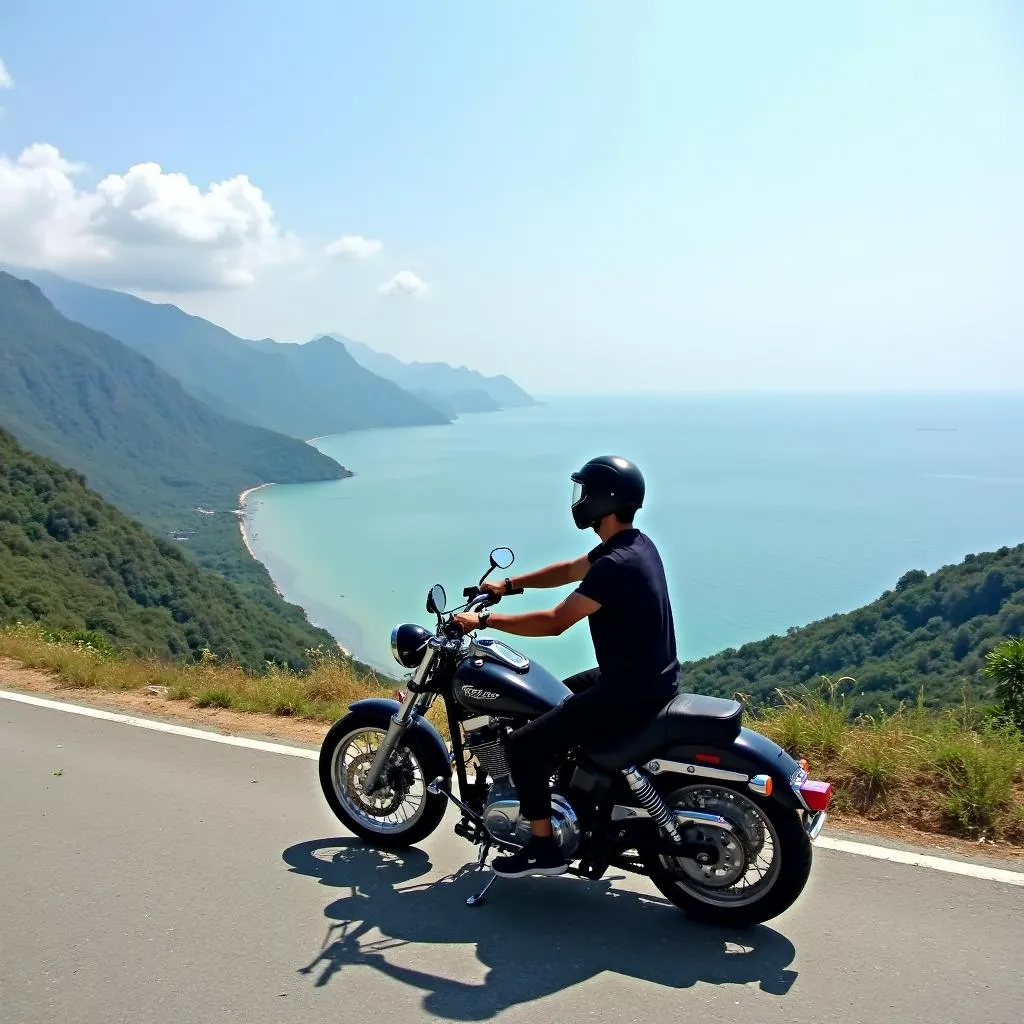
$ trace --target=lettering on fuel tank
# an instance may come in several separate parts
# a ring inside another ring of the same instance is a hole
[[[474,699],[487,700],[493,700],[499,697],[497,693],[472,687],[463,686],[461,689],[463,696]]]

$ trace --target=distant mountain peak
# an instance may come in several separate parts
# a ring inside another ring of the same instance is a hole
[[[365,368],[430,401],[443,410],[458,412],[478,412],[535,405],[537,401],[506,375],[489,376],[463,365],[455,366],[439,361],[414,361],[408,362],[336,333],[331,333],[326,336],[343,344],[354,359]]]
[[[228,417],[301,439],[372,427],[436,425],[450,422],[451,416],[387,378],[362,365],[344,345],[325,335],[305,345],[243,339],[210,322],[167,304],[156,304],[125,293],[84,285],[48,272],[26,270],[17,272],[34,281],[64,317],[107,334],[143,354],[180,382],[187,392]]]

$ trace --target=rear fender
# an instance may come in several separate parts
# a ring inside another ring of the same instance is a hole
[[[684,777],[692,780],[723,781],[741,786],[748,785],[755,776],[768,775],[772,781],[771,798],[789,808],[800,810],[807,809],[799,795],[799,786],[806,778],[801,765],[782,748],[759,733],[744,728],[729,746],[706,744],[672,745],[642,766],[655,778],[675,781]]]
[[[400,708],[399,701],[387,698],[364,698],[356,701],[349,705],[349,712],[377,716],[381,718],[385,728]],[[452,757],[446,742],[430,721],[414,713],[406,730],[416,730],[436,746],[440,756],[448,766],[450,776],[452,768]]]

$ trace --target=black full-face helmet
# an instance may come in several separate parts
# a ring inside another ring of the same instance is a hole
[[[645,481],[639,469],[629,460],[616,456],[602,456],[590,460],[577,472],[570,475],[574,485],[571,509],[576,526],[581,530],[593,528],[607,515],[618,513],[624,521],[630,521],[637,510],[642,507],[645,495]]]

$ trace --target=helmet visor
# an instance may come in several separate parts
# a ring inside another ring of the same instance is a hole
[[[571,507],[575,507],[582,499],[584,495],[584,487],[583,483],[577,480],[573,480],[573,490],[572,494]]]

